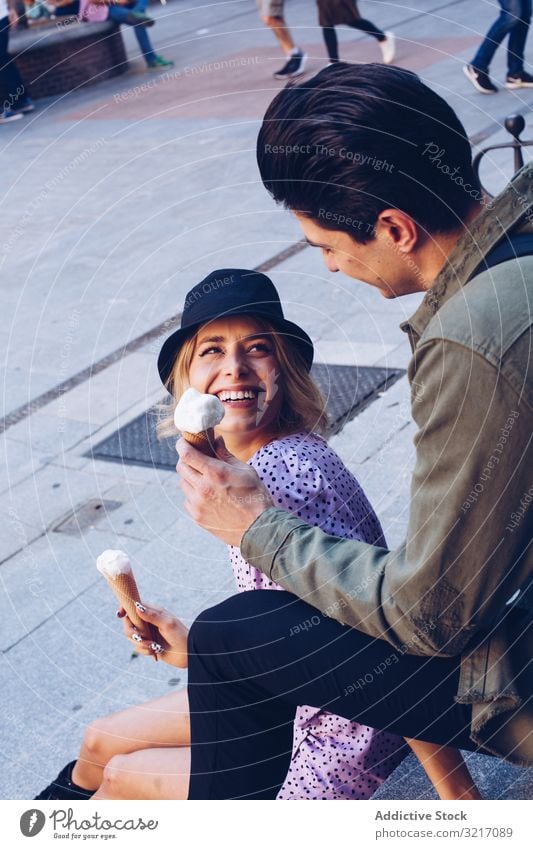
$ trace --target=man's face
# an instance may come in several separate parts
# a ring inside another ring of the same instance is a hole
[[[413,257],[400,252],[384,229],[378,225],[375,237],[365,244],[358,242],[344,231],[326,229],[313,220],[298,213],[294,213],[308,243],[321,249],[325,264],[329,271],[334,272],[340,271],[348,276],[376,287],[385,298],[392,298],[423,290],[420,272]]]

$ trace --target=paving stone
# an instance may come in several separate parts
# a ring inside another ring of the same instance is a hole
[[[66,469],[57,465],[40,468],[27,483],[23,482],[11,488],[9,492],[0,498],[4,508],[15,518],[42,531],[46,530],[68,513],[76,509],[90,498],[103,498],[107,490],[112,487],[113,481],[107,479],[99,480],[90,468],[86,471]]]
[[[484,799],[491,800],[516,799],[531,799],[533,794],[533,769],[524,769],[504,762],[499,759],[478,754],[464,753],[467,764]],[[401,764],[373,796],[373,800],[418,800],[439,799],[414,754],[410,754]]]
[[[53,458],[60,457],[84,439],[94,430],[94,426],[85,421],[74,421],[56,416],[47,415],[47,408],[38,411],[9,427],[8,438],[25,445],[31,459],[35,454],[37,458],[45,463]]]
[[[28,477],[44,465],[44,458],[40,456],[38,452],[29,448],[28,446],[4,435],[0,443],[0,494]]]
[[[95,565],[96,557],[106,548],[110,547],[109,535],[92,529],[80,539],[60,534],[50,533],[35,540],[0,566],[1,589],[0,598],[0,649],[4,651],[21,640],[75,599],[86,589],[99,580]],[[144,542],[118,535],[113,537],[113,544],[118,548],[124,548],[133,554]],[[32,663],[30,655],[27,660]]]

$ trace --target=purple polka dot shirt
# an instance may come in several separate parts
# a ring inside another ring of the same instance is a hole
[[[369,502],[357,481],[338,456],[319,435],[302,432],[273,441],[259,449],[249,461],[271,493],[275,504],[302,518],[307,524],[321,527],[324,531],[335,536],[356,539],[381,546],[385,545],[382,529]],[[295,718],[292,755],[289,771],[277,798],[281,800],[322,799],[369,799],[406,754],[403,738],[374,729],[310,706],[298,706]],[[283,589],[244,560],[238,548],[230,546],[230,558],[239,591],[257,589]]]

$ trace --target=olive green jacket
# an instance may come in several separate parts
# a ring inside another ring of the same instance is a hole
[[[241,546],[243,556],[275,581],[330,616],[416,655],[462,656],[457,701],[472,704],[471,738],[483,750],[523,765],[533,764],[533,641],[531,592],[532,556],[530,547],[533,455],[533,349],[531,331],[533,308],[533,256],[514,259],[474,275],[483,257],[511,231],[532,230],[533,164],[523,167],[503,193],[480,214],[457,244],[418,310],[402,328],[409,334],[413,353],[409,368],[413,417],[418,427],[407,542],[392,552],[357,541],[337,539],[275,507],[264,512],[245,533]]]

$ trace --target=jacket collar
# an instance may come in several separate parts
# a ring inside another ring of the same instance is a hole
[[[533,161],[520,169],[502,193],[488,203],[457,242],[446,263],[420,305],[411,318],[400,325],[401,329],[409,335],[413,349],[430,321],[441,306],[467,283],[484,257],[516,226],[525,218],[531,225],[533,221],[531,210],[533,202]]]

